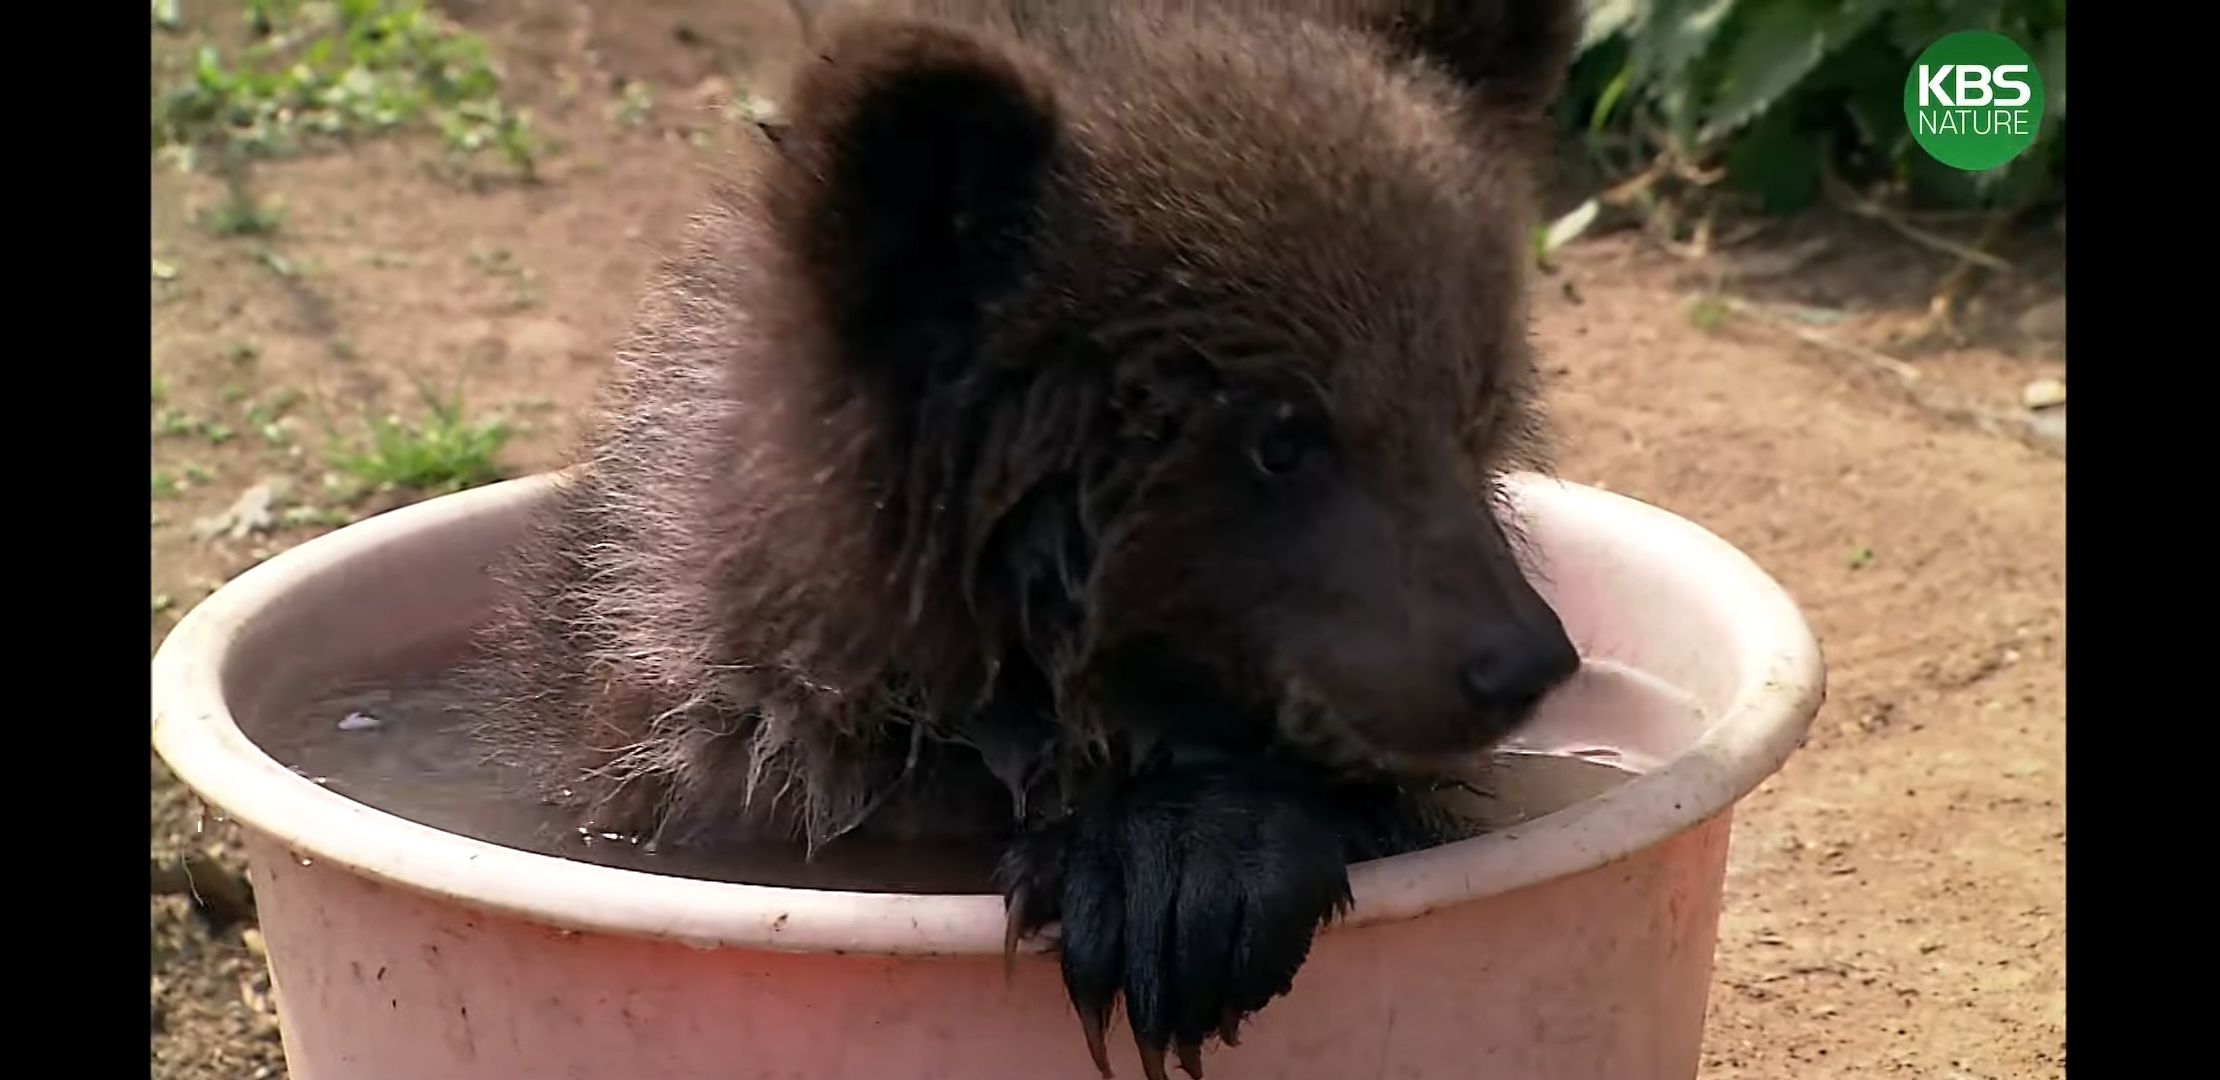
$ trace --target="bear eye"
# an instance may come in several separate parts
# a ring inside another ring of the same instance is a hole
[[[1283,406],[1276,410],[1271,425],[1252,443],[1250,452],[1253,466],[1265,476],[1278,476],[1293,472],[1302,467],[1320,446],[1321,436],[1317,426],[1291,406]]]
[[[1278,475],[1293,471],[1302,462],[1304,447],[1299,435],[1292,427],[1284,425],[1264,435],[1252,448],[1252,457],[1257,468],[1267,475]]]

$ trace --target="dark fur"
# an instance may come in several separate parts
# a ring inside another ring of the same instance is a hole
[[[1498,470],[1535,461],[1524,292],[1531,126],[1567,61],[1578,6],[1570,0],[1500,0],[1440,15],[1424,0],[1352,14],[1331,0],[1259,6],[1047,0],[915,1],[968,20],[828,19],[779,121],[777,145],[721,196],[647,297],[589,458],[499,575],[508,586],[477,668],[485,737],[601,827],[706,844],[764,828],[796,831],[814,849],[855,828],[990,831],[1013,838],[1001,871],[1017,932],[1059,922],[1064,973],[1098,1059],[1106,1014],[1121,995],[1153,1076],[1170,1049],[1199,1076],[1199,1046],[1287,990],[1316,930],[1348,901],[1346,864],[1460,834],[1428,794],[1438,775],[1510,732],[1575,662],[1557,619],[1527,583],[1494,497]]]

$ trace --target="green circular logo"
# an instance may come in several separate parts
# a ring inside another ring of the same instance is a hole
[[[2005,36],[1985,31],[1964,31],[1943,36],[1919,55],[1906,81],[1903,106],[1914,140],[1938,162],[1965,171],[1983,171],[2003,165],[2033,143],[2044,115],[2044,82],[2026,50]]]

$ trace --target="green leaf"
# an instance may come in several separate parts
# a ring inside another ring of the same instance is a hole
[[[1689,78],[1699,62],[1705,58],[1736,8],[1737,0],[1657,0],[1644,11],[1637,25],[1634,55],[1636,85],[1658,87],[1657,101],[1675,140],[1683,150],[1692,149],[1697,107],[1702,98],[1697,85],[1701,80]]]
[[[1677,78],[1706,53],[1736,7],[1737,0],[1656,0],[1644,13],[1640,28],[1646,51],[1654,58],[1658,75],[1665,79]]]
[[[1616,106],[1628,88],[1632,70],[1631,66],[1621,68],[1602,90],[1589,121],[1588,130],[1591,135],[1599,134],[1608,122]]]
[[[1636,0],[1589,0],[1575,55],[1582,55],[1599,43],[1627,29],[1635,23],[1641,6]]]
[[[1894,19],[1897,44],[1906,55],[1907,63],[1944,35],[1967,30],[1984,30],[2008,33],[2017,27],[2016,21],[2006,19],[2005,0],[1914,0],[1908,4],[1898,4]]]
[[[1853,0],[1832,14],[1815,11],[1807,2],[1776,2],[1756,8],[1728,51],[1724,64],[1726,83],[1706,114],[1698,142],[1709,146],[1753,120],[1795,89],[1831,52],[1866,29],[1880,14],[1887,0]]]
[[[1756,196],[1768,214],[1789,214],[1806,208],[1816,201],[1821,191],[1820,161],[1826,149],[1818,134],[1800,128],[1791,110],[1776,110],[1765,115],[1736,139],[1726,159],[1729,186]]]
[[[2066,29],[2062,25],[2046,34],[2033,51],[2033,57],[2043,81],[2046,108],[2045,119],[2046,124],[2064,119],[2066,114],[2066,60],[2065,49]]]

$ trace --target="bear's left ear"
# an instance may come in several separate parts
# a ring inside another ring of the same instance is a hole
[[[1042,179],[1059,141],[1061,123],[1052,83],[1021,48],[969,29],[930,21],[871,18],[828,30],[819,57],[799,73],[777,125],[767,204],[772,223],[841,333],[902,334],[922,318],[946,318],[952,305],[982,296],[1013,270],[1010,250],[1029,220]]]

